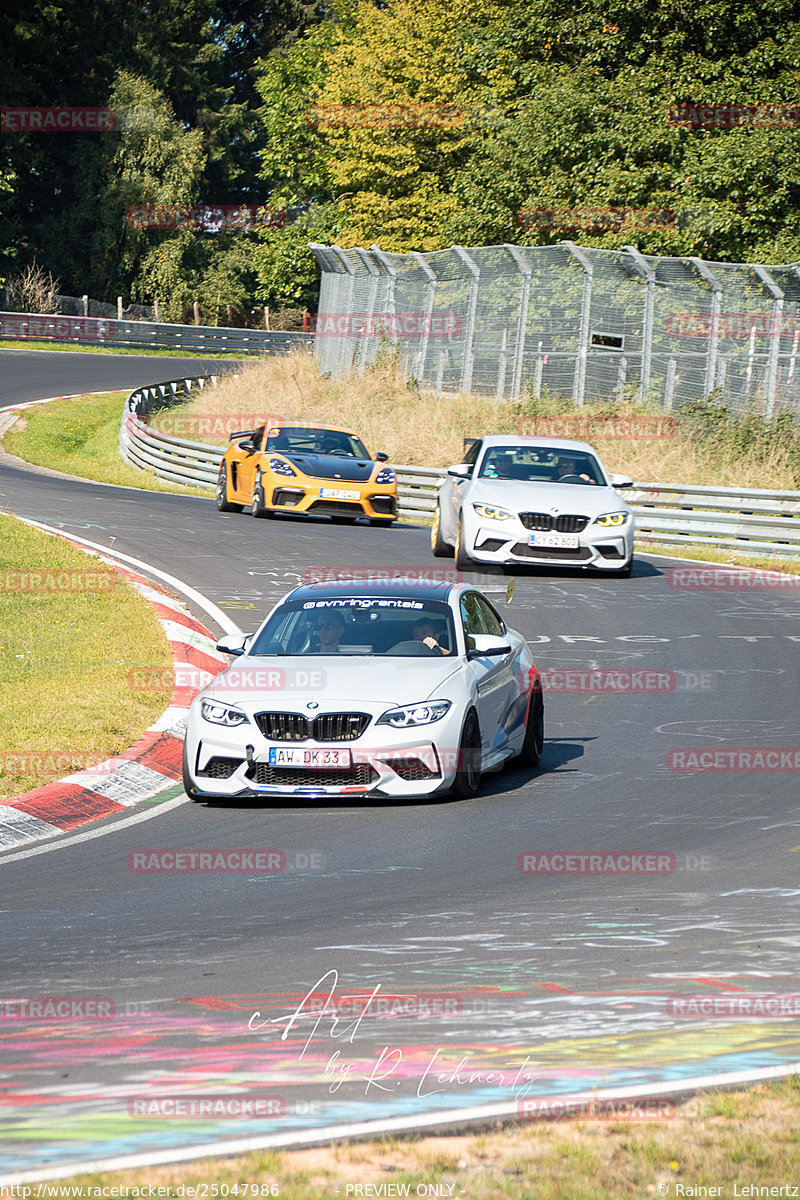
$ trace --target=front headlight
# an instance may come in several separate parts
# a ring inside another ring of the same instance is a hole
[[[226,704],[205,698],[201,703],[201,712],[204,719],[212,723],[229,727],[233,727],[250,721],[246,714]]]
[[[379,471],[374,480],[375,485],[385,485],[394,483],[396,478],[394,470],[388,466]]]
[[[297,473],[290,464],[281,459],[275,458],[270,458],[269,463],[270,469],[277,474],[287,476],[296,476]]]
[[[628,519],[629,513],[624,511],[620,511],[601,515],[596,518],[594,523],[602,527],[616,527],[622,525]]]
[[[478,515],[484,518],[499,520],[503,520],[510,519],[513,514],[502,508],[491,505],[474,503],[473,508]]]
[[[451,707],[453,702],[446,700],[439,700],[400,707],[386,712],[376,721],[376,725],[388,725],[397,729],[406,728],[434,723],[444,717]]]

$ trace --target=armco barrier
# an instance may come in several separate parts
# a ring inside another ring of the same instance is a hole
[[[621,493],[631,504],[637,519],[637,542],[643,549],[649,543],[736,548],[746,551],[793,556],[800,556],[800,492],[640,482]],[[151,412],[183,402],[193,387],[216,386],[217,375],[176,380],[137,389],[127,398],[120,436],[122,456],[134,466],[151,470],[160,477],[176,482],[214,489],[222,452],[219,446],[168,436],[150,429],[145,418]],[[402,465],[396,466],[400,517],[429,521],[435,508],[435,492],[445,476],[444,469]]]
[[[285,353],[293,347],[304,346],[311,350],[314,339],[312,334],[223,327],[215,327],[97,318],[0,312],[0,340],[20,340],[66,342],[85,345],[130,348],[157,348],[179,350],[195,353],[230,353],[240,355],[268,355]]]

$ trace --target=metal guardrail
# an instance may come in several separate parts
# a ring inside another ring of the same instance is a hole
[[[18,340],[66,342],[84,345],[129,348],[157,348],[179,350],[195,353],[232,353],[240,355],[264,355],[281,354],[296,346],[313,347],[314,334],[221,327],[212,327],[114,319],[4,312],[0,312],[0,340]]]
[[[641,482],[623,493],[637,516],[637,544],[644,548],[648,544],[733,548],[746,552],[800,556],[800,492]],[[184,484],[213,489],[223,451],[219,446],[174,437],[152,430],[143,418],[160,409],[182,403],[193,388],[216,385],[218,376],[203,376],[170,381],[137,389],[127,398],[120,435],[121,454],[131,465],[152,471],[159,477]],[[399,516],[427,522],[433,514],[437,489],[447,473],[442,469],[395,464],[398,482]]]

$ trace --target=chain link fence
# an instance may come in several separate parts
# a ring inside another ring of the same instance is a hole
[[[783,410],[800,411],[800,265],[770,266],[705,262],[697,258],[662,258],[644,255],[630,245],[624,250],[585,249],[566,241],[545,247],[498,246],[406,254],[314,244],[310,247],[323,271],[314,352],[321,370],[336,376],[364,370],[386,346],[397,349],[409,374],[437,393],[471,392],[515,399],[524,394],[571,397],[578,406],[622,398],[653,402],[666,411],[717,390],[732,412],[757,411],[769,416]]]

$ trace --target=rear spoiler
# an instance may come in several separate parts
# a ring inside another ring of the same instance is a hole
[[[233,432],[229,434],[229,440],[233,440],[239,438],[244,438],[253,436],[259,431],[250,429],[252,430],[245,430]]]
[[[464,437],[463,442],[463,452],[465,456],[475,443],[482,439],[475,437]]]

